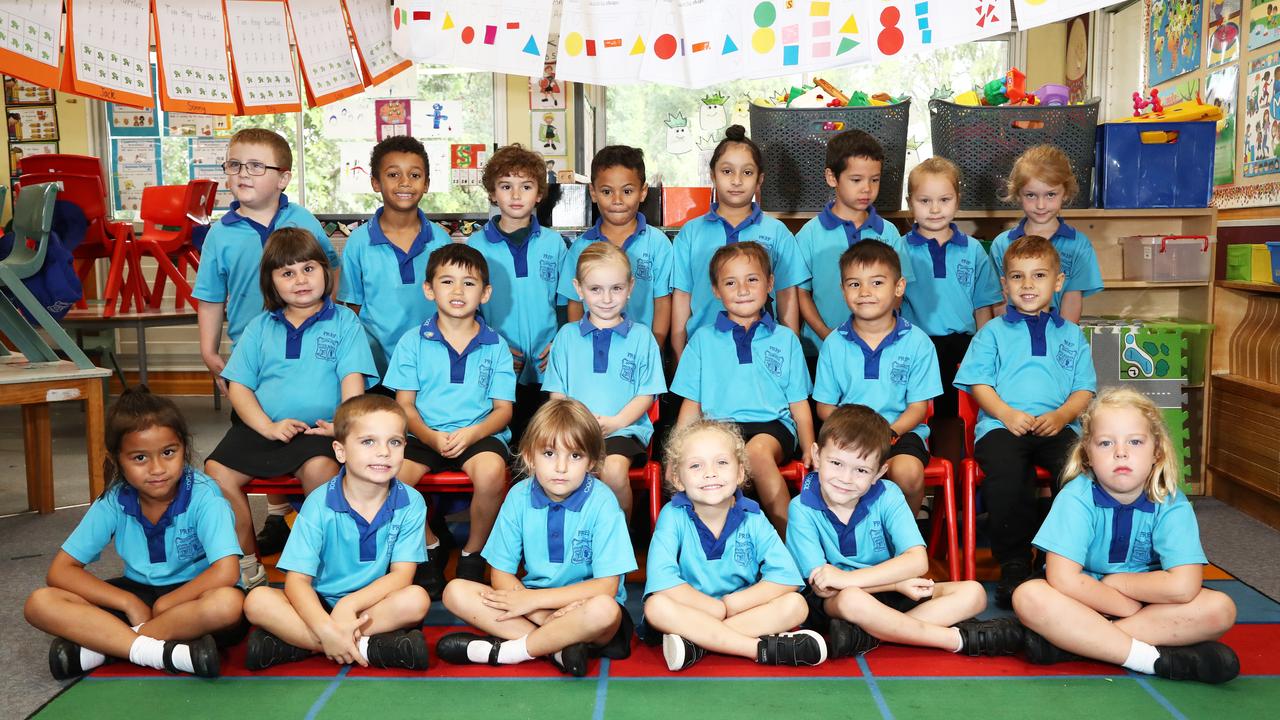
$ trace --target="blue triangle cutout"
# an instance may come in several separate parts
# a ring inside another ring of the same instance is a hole
[[[538,56],[542,54],[539,50],[533,35],[531,35],[523,49],[523,52],[533,55]]]
[[[722,50],[722,55],[736,52],[738,48],[729,35],[726,34],[724,46]]]

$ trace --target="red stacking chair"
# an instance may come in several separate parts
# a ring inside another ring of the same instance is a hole
[[[102,177],[103,169],[100,157],[66,154],[59,154],[42,154],[27,156],[19,160],[17,168],[23,174],[30,172],[57,173]]]
[[[963,486],[962,491],[965,517],[963,542],[965,559],[965,572],[964,579],[976,580],[976,490],[984,476],[974,458],[975,430],[977,422],[978,406],[976,401],[970,393],[960,390],[959,395],[959,414],[965,425],[965,435],[966,457],[963,462]],[[1037,486],[1046,487],[1051,485],[1053,478],[1047,470],[1040,467],[1035,467]]]
[[[206,223],[215,201],[217,185],[213,180],[199,179],[184,185],[151,186],[143,189],[140,213],[144,226],[142,233],[133,244],[133,261],[138,262],[144,253],[154,258],[158,265],[153,288],[150,292],[150,308],[158,309],[162,301],[166,280],[172,280],[175,287],[175,305],[179,310],[186,303],[191,303],[192,288],[187,279],[188,269],[198,269],[199,256],[192,242],[192,234],[196,223]]]
[[[659,462],[655,461],[652,456],[655,433],[646,449],[647,455],[645,465],[629,470],[628,476],[633,490],[642,489],[647,490],[649,499],[649,510],[651,518],[651,528],[656,527],[657,518],[663,503],[662,474],[662,468]],[[652,424],[656,425],[659,418],[659,404],[656,397],[648,412],[648,416]]]

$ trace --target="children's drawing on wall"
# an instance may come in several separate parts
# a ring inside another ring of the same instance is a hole
[[[730,108],[730,114],[729,125],[743,125],[750,132],[750,115],[749,110],[751,102],[751,98],[747,95],[739,95],[734,98]]]
[[[361,194],[373,192],[370,181],[369,160],[373,146],[372,142],[339,142],[339,160],[337,184],[340,192]]]
[[[1200,0],[1151,0],[1150,11],[1147,54],[1147,84],[1153,86],[1158,85],[1172,78],[1198,69],[1200,65],[1202,38],[1201,34],[1203,5]]]
[[[702,97],[699,109],[699,128],[704,133],[724,128],[727,124],[726,109],[727,98],[722,94],[718,92]]]
[[[412,135],[421,138],[452,138],[457,136],[459,129],[464,128],[463,108],[460,103],[442,100],[411,100],[410,108]]]
[[[364,95],[357,95],[325,106],[325,132],[327,137],[342,140],[363,140],[375,138],[375,119],[372,102]]]
[[[1235,131],[1236,117],[1235,111],[1238,74],[1238,66],[1232,65],[1210,74],[1206,79],[1204,102],[1221,108],[1224,114],[1223,118],[1217,122],[1215,148],[1214,179],[1215,186],[1234,182],[1236,135]]]
[[[723,134],[710,133],[705,135],[701,134],[696,138],[696,144],[698,151],[697,169],[699,186],[712,186],[712,181],[710,167],[711,157]]]
[[[411,135],[410,112],[409,113],[410,100],[404,99],[380,99],[374,101],[377,133],[376,137],[380,141],[390,137]]]
[[[676,155],[686,154],[694,149],[694,138],[691,132],[688,119],[681,111],[668,115],[664,122],[667,128],[666,133],[666,150],[669,154]]]
[[[564,110],[559,111],[533,112],[531,120],[532,125],[531,136],[531,141],[534,150],[545,155],[564,153],[566,148],[566,114]]]
[[[1250,64],[1245,105],[1245,119],[1242,127],[1244,172],[1247,178],[1280,172],[1280,161],[1277,157],[1280,141],[1280,100],[1276,91],[1280,88],[1280,52],[1274,52],[1253,60]]]
[[[566,96],[564,84],[555,77],[555,64],[553,59],[545,63],[541,77],[529,78],[529,106],[531,110],[566,109]]]
[[[1249,30],[1248,46],[1251,50],[1271,43],[1280,40],[1280,0],[1249,0],[1250,10],[1248,26]]]

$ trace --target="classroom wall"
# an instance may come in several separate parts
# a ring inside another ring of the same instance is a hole
[[[1026,84],[1028,88],[1037,88],[1047,83],[1065,84],[1067,25],[1064,21],[1030,29],[1026,33],[1027,55],[1027,67],[1023,69],[1027,76]]]

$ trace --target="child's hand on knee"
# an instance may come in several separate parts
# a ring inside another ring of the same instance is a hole
[[[929,598],[933,596],[935,581],[924,578],[910,578],[900,581],[895,584],[895,589],[901,594],[913,600],[921,600]]]
[[[503,621],[525,616],[539,608],[535,597],[528,589],[518,588],[510,590],[495,590],[482,593],[481,598],[486,606],[503,612],[496,620]]]
[[[848,585],[842,578],[843,572],[828,563],[814,569],[810,574],[809,581],[816,594],[820,597],[826,598],[832,596]]]
[[[574,601],[551,614],[550,619],[554,619],[562,617],[582,606],[585,601],[580,599]]]
[[[1005,417],[1001,419],[1005,426],[1013,435],[1021,437],[1033,431],[1038,421],[1037,418],[1029,414],[1012,408],[1011,411]]]
[[[305,434],[312,435],[318,435],[328,437],[334,437],[334,431],[332,422],[322,419],[318,419],[314,427],[311,427],[304,431]]]

